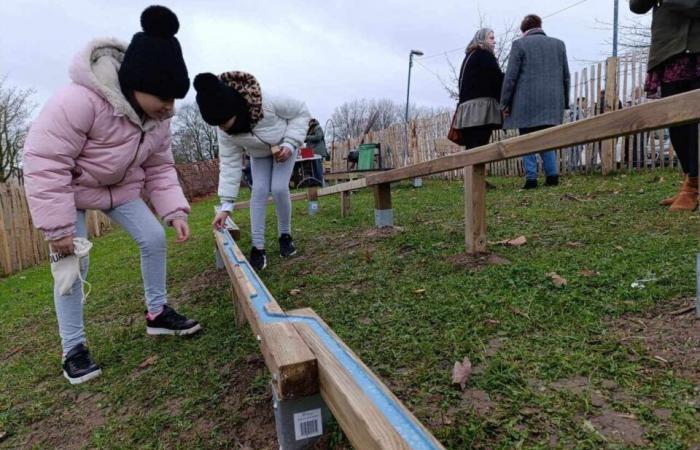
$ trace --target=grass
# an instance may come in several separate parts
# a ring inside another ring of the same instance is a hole
[[[644,447],[679,450],[698,443],[700,424],[697,379],[681,378],[644,348],[622,345],[617,327],[621,317],[649,312],[675,299],[694,296],[698,214],[669,214],[655,203],[677,185],[677,174],[662,171],[655,174],[570,177],[558,188],[518,191],[519,179],[493,178],[497,189],[487,194],[489,241],[499,241],[525,234],[529,243],[522,247],[490,246],[510,265],[489,265],[473,271],[454,264],[454,257],[464,250],[462,185],[431,180],[420,190],[402,184],[393,189],[395,220],[405,230],[377,237],[373,232],[372,193],[365,191],[352,195],[351,217],[340,220],[338,197],[322,198],[319,215],[308,217],[303,201],[294,205],[293,234],[301,256],[284,262],[278,257],[273,209],[268,210],[269,267],[261,277],[283,308],[312,307],[448,448],[626,447],[605,436],[590,422],[605,408],[633,418],[644,429]],[[118,230],[94,243],[90,276],[93,289],[85,309],[89,345],[105,373],[98,380],[78,387],[70,387],[60,375],[60,349],[51,296],[51,276],[46,265],[0,280],[0,437],[0,446],[50,447],[69,440],[76,446],[112,448],[229,447],[274,448],[274,425],[270,422],[268,378],[249,328],[236,329],[226,276],[213,270],[213,243],[209,226],[214,198],[195,203],[190,221],[194,236],[187,244],[169,247],[168,278],[171,301],[179,310],[200,320],[206,332],[188,340],[154,339],[145,336],[138,252],[127,234]],[[451,385],[451,365],[468,355],[475,369],[466,394]],[[555,383],[584,376],[590,385],[585,391],[554,389]],[[234,218],[243,228],[242,249],[249,248],[248,211],[239,211]],[[568,285],[557,289],[548,275],[552,271],[567,279]],[[332,437],[333,446],[348,446],[337,428]],[[605,397],[605,407],[590,403],[594,390]],[[673,411],[662,421],[652,411],[662,407]],[[633,281],[653,278],[643,289],[632,288]],[[488,395],[486,401],[470,401],[471,395]]]

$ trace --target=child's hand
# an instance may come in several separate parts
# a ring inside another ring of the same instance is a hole
[[[188,224],[185,220],[181,219],[174,219],[172,222],[172,226],[175,230],[177,235],[176,243],[182,243],[188,240],[190,235],[190,232]]]
[[[214,230],[220,230],[225,228],[226,226],[226,221],[229,216],[230,218],[230,213],[226,211],[221,211],[216,213],[216,215],[212,223]]]
[[[56,240],[50,241],[50,245],[53,251],[54,252],[65,256],[70,255],[74,253],[74,242],[73,244],[74,235],[65,236]]]

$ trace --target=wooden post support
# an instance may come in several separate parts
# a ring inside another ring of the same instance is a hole
[[[341,217],[345,218],[349,216],[350,208],[350,192],[348,191],[344,191],[340,193],[340,197]]]
[[[375,218],[375,224],[378,228],[389,227],[393,227],[393,213],[391,195],[390,183],[382,183],[374,186]]]
[[[465,221],[465,240],[467,253],[474,254],[485,252],[487,248],[486,223],[486,212],[485,195],[486,191],[485,164],[464,167]]]
[[[608,57],[606,64],[605,102],[604,109],[605,113],[618,109],[618,66],[619,58],[615,57]],[[601,159],[602,174],[607,175],[615,170],[616,150],[616,141],[615,138],[602,142]]]

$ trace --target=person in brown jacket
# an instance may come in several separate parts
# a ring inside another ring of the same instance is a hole
[[[661,97],[666,97],[700,88],[700,2],[691,0],[630,0],[630,11],[639,14],[645,14],[653,8],[653,15],[651,27],[651,44],[645,90],[648,95],[655,95],[660,90]],[[681,126],[669,127],[670,138],[686,177],[680,192],[675,196],[661,201],[662,205],[670,206],[670,211],[692,211],[698,207],[698,125],[695,123]]]

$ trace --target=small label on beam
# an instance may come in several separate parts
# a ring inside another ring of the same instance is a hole
[[[295,439],[297,441],[323,435],[321,409],[311,410],[294,414]]]

